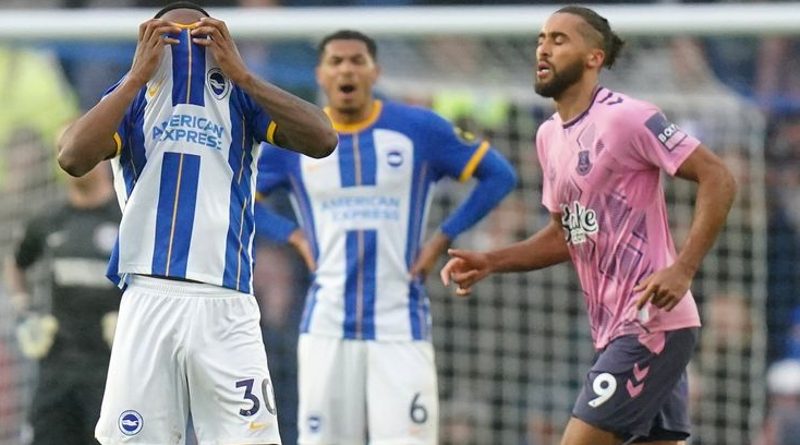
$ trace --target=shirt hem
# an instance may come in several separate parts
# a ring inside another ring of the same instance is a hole
[[[252,292],[246,292],[233,288],[224,286],[219,278],[208,274],[192,273],[188,273],[184,276],[179,276],[169,275],[161,276],[153,273],[151,266],[133,265],[129,265],[123,269],[121,266],[117,273],[119,276],[123,276],[127,274],[131,274],[147,276],[157,278],[173,278],[177,280],[191,280],[200,282],[200,283],[214,286],[248,295],[252,295]]]
[[[693,321],[682,324],[678,324],[674,326],[664,327],[658,327],[660,326],[653,327],[647,326],[647,331],[644,331],[644,328],[640,328],[639,332],[623,332],[617,333],[607,339],[602,345],[596,342],[593,342],[595,349],[599,351],[604,349],[613,341],[621,337],[629,335],[639,335],[643,333],[653,334],[658,333],[675,331],[690,328],[701,328],[702,324],[698,321]]]
[[[300,336],[324,337],[329,338],[336,338],[346,340],[370,342],[383,343],[412,343],[419,342],[432,343],[432,339],[430,338],[415,339],[410,336],[385,336],[380,338],[372,339],[346,338],[342,333],[320,332],[301,332]]]

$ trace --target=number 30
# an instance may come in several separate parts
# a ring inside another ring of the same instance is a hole
[[[594,408],[599,406],[612,397],[616,390],[617,386],[617,382],[613,375],[609,373],[601,373],[593,380],[592,387],[593,391],[599,396],[588,402],[589,406]]]
[[[244,379],[236,382],[236,387],[239,388],[244,387],[245,391],[243,397],[251,402],[251,407],[248,409],[240,409],[239,414],[243,416],[251,416],[257,413],[261,407],[261,403],[258,397],[253,392],[253,388],[255,379]],[[267,378],[262,383],[262,393],[264,397],[267,411],[274,415],[275,415],[275,407],[274,394],[271,383]]]

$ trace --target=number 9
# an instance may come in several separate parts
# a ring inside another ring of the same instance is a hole
[[[617,382],[614,376],[609,373],[601,373],[593,380],[592,387],[593,391],[599,396],[588,402],[589,406],[596,408],[611,398],[617,389]]]

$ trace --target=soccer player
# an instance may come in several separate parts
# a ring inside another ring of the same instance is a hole
[[[301,323],[299,345],[299,444],[436,444],[438,437],[438,393],[431,334],[429,304],[424,287],[425,277],[453,240],[492,210],[515,185],[515,175],[509,163],[485,141],[475,138],[429,110],[374,98],[373,88],[379,74],[374,40],[358,31],[342,30],[325,37],[318,46],[317,80],[329,103],[327,109],[341,140],[335,156],[317,161],[271,147],[264,148],[259,164],[258,191],[265,194],[278,187],[288,187],[295,199],[302,229],[266,209],[257,222],[267,237],[290,242],[301,252],[314,273]],[[433,186],[444,176],[465,181],[475,176],[478,185],[427,242],[423,244]]]
[[[735,180],[719,158],[701,143],[669,121],[656,106],[598,85],[598,74],[603,67],[611,67],[623,43],[604,18],[586,7],[566,6],[549,17],[538,35],[535,92],[554,100],[556,113],[539,127],[535,142],[544,177],[542,199],[551,216],[549,224],[529,239],[489,252],[450,250],[451,258],[440,273],[445,286],[454,281],[457,295],[469,295],[474,285],[491,273],[531,271],[572,259],[578,273],[587,305],[593,339],[598,355],[587,376],[561,441],[562,445],[600,445],[626,443],[680,444],[689,434],[686,368],[695,345],[700,322],[697,308],[689,288],[693,277],[725,221],[735,194]],[[677,254],[670,234],[660,175],[662,171],[698,183],[694,217],[687,238]]]
[[[337,136],[321,109],[255,77],[244,65],[225,23],[211,17],[196,4],[181,2],[167,6],[140,26],[137,50],[129,73],[95,106],[74,123],[60,140],[59,162],[64,170],[79,177],[102,159],[113,158],[116,191],[123,210],[119,236],[107,274],[124,288],[102,407],[95,435],[102,444],[134,443],[151,444],[182,443],[189,411],[200,443],[280,444],[274,400],[259,323],[259,312],[252,293],[253,202],[259,141],[267,141],[317,158],[329,155],[337,145]]]
[[[107,163],[103,163],[81,178],[68,178],[66,182],[66,202],[33,219],[27,224],[13,256],[6,263],[6,280],[20,322],[17,332],[20,348],[27,357],[39,360],[39,375],[29,417],[33,432],[32,443],[44,445],[83,445],[95,443],[93,431],[99,415],[120,295],[119,290],[104,277],[105,266],[116,239],[120,216],[111,181],[111,172]],[[27,273],[30,267],[41,260],[46,265],[50,305],[33,305]]]

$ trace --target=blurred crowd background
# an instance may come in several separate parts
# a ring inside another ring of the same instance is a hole
[[[705,324],[700,349],[692,368],[698,433],[691,444],[797,445],[800,434],[800,96],[800,36],[722,36],[698,37],[680,36],[632,39],[617,68],[604,79],[608,85],[633,95],[642,94],[678,116],[678,123],[724,155],[738,176],[742,189],[728,234],[722,238],[695,289]],[[455,300],[434,279],[429,280],[442,391],[442,444],[553,444],[572,402],[577,381],[588,367],[591,350],[579,288],[569,269],[499,279],[470,300]],[[534,98],[531,89],[535,29],[525,38],[463,38],[379,39],[379,62],[385,70],[378,89],[388,97],[429,106],[468,129],[486,135],[516,164],[522,180],[518,191],[475,233],[458,244],[481,248],[515,240],[533,232],[546,218],[539,204],[540,174],[533,147],[534,128],[553,111],[547,102]],[[0,253],[7,257],[18,227],[59,199],[62,179],[54,163],[54,138],[68,121],[90,106],[128,69],[136,42],[55,41],[30,44],[0,43],[0,240]],[[302,263],[290,249],[258,240],[255,281],[285,443],[295,444],[296,348],[299,321],[308,279]],[[13,317],[0,286],[0,444],[16,445],[25,439],[24,416],[36,367],[22,358],[13,343]],[[313,102],[318,100],[313,68],[317,60],[315,39],[270,42],[240,41],[239,48],[249,65],[263,77]],[[532,4],[528,1],[384,0],[232,0],[199,2],[213,14],[216,7],[395,6]],[[16,8],[161,7],[165,2],[146,0],[4,0],[0,7]],[[691,207],[691,191],[678,188],[669,191],[677,213],[678,239]],[[445,212],[459,197],[445,185],[434,212]],[[287,197],[272,196],[272,204],[292,216]]]

